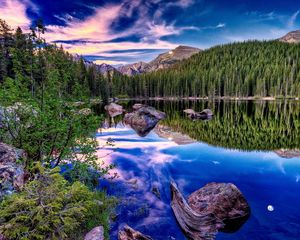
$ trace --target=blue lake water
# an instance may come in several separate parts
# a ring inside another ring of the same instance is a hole
[[[117,209],[117,220],[112,224],[111,239],[117,239],[117,232],[125,223],[157,240],[166,240],[171,239],[181,240],[185,238],[177,224],[170,205],[170,179],[174,180],[186,197],[209,182],[231,182],[239,188],[247,200],[251,208],[251,215],[247,222],[236,233],[218,233],[216,240],[295,240],[300,238],[300,157],[282,156],[271,149],[259,150],[240,147],[220,146],[220,140],[216,145],[202,141],[196,140],[186,144],[178,144],[171,138],[162,137],[154,130],[145,137],[140,137],[128,126],[118,123],[117,125],[103,130],[97,134],[97,138],[101,144],[110,138],[114,140],[114,146],[99,150],[99,156],[103,155],[103,160],[112,162],[117,165],[115,170],[120,178],[114,180],[112,184],[107,185],[102,181],[103,186],[109,186],[108,192],[119,197],[120,203]],[[214,125],[221,116],[217,116],[209,123],[202,123]],[[282,137],[295,139],[287,130],[286,136],[277,136],[278,138]],[[291,123],[295,127],[294,131],[298,131],[295,121]],[[273,211],[268,210],[269,205],[273,206]],[[254,146],[254,141],[249,138],[249,142]],[[254,113],[246,111],[250,116]],[[238,123],[246,126],[244,122]],[[228,138],[228,142],[232,141]]]

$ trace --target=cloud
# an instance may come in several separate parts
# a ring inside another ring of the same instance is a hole
[[[192,5],[193,3],[194,5],[194,0],[178,0],[180,1],[175,1],[167,4],[167,6],[176,6],[184,8],[186,8]]]
[[[120,61],[106,60],[107,59],[101,60],[99,59],[92,62],[98,65],[100,65],[104,63],[111,65],[123,65],[127,63],[128,62]]]
[[[34,11],[38,10],[36,6],[31,2],[27,0],[28,1],[10,0],[0,0],[0,6],[1,4],[0,11],[0,18],[5,20],[11,27],[15,29],[15,28],[20,27],[27,30],[31,23],[31,21],[27,15],[26,12],[28,8],[30,8]]]
[[[226,24],[224,23],[220,23],[214,26],[207,26],[196,28],[199,30],[203,30],[216,29],[225,28],[226,26]]]
[[[300,10],[296,11],[289,19],[288,22],[288,26],[289,28],[293,28],[294,27],[298,16],[300,12]]]
[[[165,36],[178,35],[185,31],[200,30],[194,26],[175,26],[175,23],[168,24],[157,16],[156,20],[148,13],[150,6],[139,0],[133,1],[126,0],[118,4],[108,4],[94,9],[94,13],[84,19],[78,19],[70,15],[59,15],[54,17],[64,22],[64,26],[54,25],[47,26],[48,32],[46,32],[45,37],[48,41],[61,43],[66,50],[73,54],[75,54],[99,56],[99,62],[105,61],[100,57],[104,54],[109,50],[121,51],[128,50],[153,49],[173,49],[178,45],[161,39]],[[131,19],[135,13],[138,16],[129,28],[120,29],[116,30],[113,25],[124,19]],[[193,1],[177,1],[179,6],[185,7]],[[138,41],[132,39],[128,36],[136,36]],[[114,39],[124,39],[116,43]],[[116,63],[117,59],[110,59]],[[163,11],[164,7],[159,10]]]
[[[63,19],[66,24],[66,26],[51,25],[47,26],[48,31],[46,34],[46,39],[49,41],[53,41],[60,40],[64,41],[69,40],[67,41],[82,39],[82,40],[95,41],[99,40],[104,41],[110,40],[117,37],[110,31],[110,26],[114,20],[118,17],[121,9],[121,4],[117,5],[110,5],[103,7],[97,8],[92,16],[88,16],[86,19],[82,20],[74,18],[70,18],[69,15],[64,17],[60,17],[60,21]]]

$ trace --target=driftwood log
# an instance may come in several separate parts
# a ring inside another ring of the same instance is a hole
[[[195,240],[214,240],[218,231],[227,232],[233,232],[238,230],[243,225],[250,215],[250,208],[245,198],[235,185],[228,183],[210,183],[197,191],[191,194],[187,202],[174,182],[171,182],[171,206],[178,223],[187,238]]]

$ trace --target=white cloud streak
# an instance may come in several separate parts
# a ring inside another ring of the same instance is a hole
[[[292,15],[288,21],[288,26],[289,28],[293,28],[294,27],[298,16],[300,12],[300,10],[297,11]]]

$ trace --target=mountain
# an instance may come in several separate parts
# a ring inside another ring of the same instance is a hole
[[[108,75],[112,76],[114,73],[119,72],[116,68],[108,64],[104,63],[100,64],[96,64],[91,61],[88,60],[81,56],[77,54],[74,54],[73,56],[73,60],[78,62],[82,60],[85,66],[88,67],[95,67],[97,71],[98,72],[102,74],[103,76],[107,77]]]
[[[159,56],[149,63],[148,73],[150,71],[155,71],[159,69],[163,69],[167,68],[171,66],[177,62],[190,57],[195,54],[200,52],[201,50],[197,48],[186,46],[179,46],[176,48],[168,52],[160,54]]]
[[[118,68],[118,71],[125,75],[131,76],[139,74],[146,72],[146,68],[147,69],[149,64],[144,62],[139,62],[137,63],[131,64],[122,66]]]
[[[290,32],[281,38],[279,40],[283,42],[292,43],[300,43],[300,30],[298,30]]]
[[[122,92],[119,94],[126,94],[130,97],[200,97],[204,98],[208,97],[212,98],[216,96],[225,98],[230,97],[238,98],[257,97],[289,97],[300,98],[300,60],[299,56],[300,48],[300,44],[287,44],[277,40],[272,41],[252,41],[216,46],[203,51],[169,68],[158,71],[153,71],[146,74],[141,74],[131,78],[125,77],[120,79],[114,83],[116,88],[115,92]],[[156,61],[160,64],[171,62],[162,54],[149,65]]]
[[[112,66],[108,64],[103,63],[99,65],[97,64],[95,64],[97,71],[106,77],[109,75],[111,76],[116,72],[118,72],[118,70]]]
[[[119,67],[118,71],[125,75],[131,76],[147,72],[151,72],[156,71],[160,69],[165,69],[184,59],[186,59],[197,53],[199,53],[201,50],[197,48],[186,46],[178,46],[178,47],[170,51],[161,54],[149,63],[141,62],[136,63],[123,66]]]

